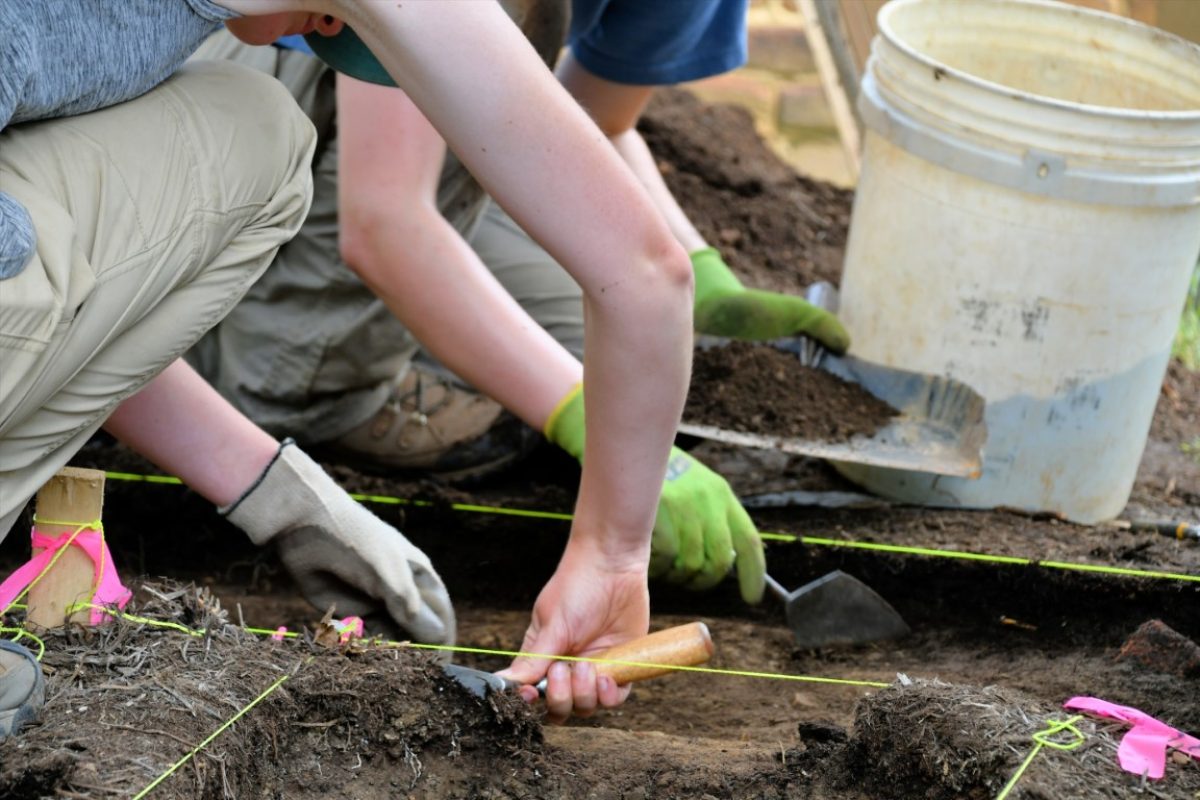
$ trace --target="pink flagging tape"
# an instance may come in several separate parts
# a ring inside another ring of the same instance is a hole
[[[1083,711],[1091,714],[1124,722],[1133,726],[1122,739],[1118,748],[1118,761],[1123,770],[1139,775],[1144,775],[1151,779],[1162,779],[1165,773],[1166,751],[1170,747],[1200,761],[1200,740],[1186,734],[1135,708],[1122,706],[1093,697],[1073,697],[1064,704],[1064,708]]]
[[[55,536],[44,534],[33,528],[31,532],[32,547],[44,549],[12,574],[0,585],[0,612],[7,611],[27,589],[38,581],[48,569],[50,564],[64,547],[73,546],[80,548],[92,560],[94,572],[93,596],[84,601],[97,606],[115,605],[123,610],[132,595],[131,591],[122,584],[112,560],[111,554],[105,542],[102,528],[81,527],[80,529]],[[94,608],[89,612],[90,624],[99,625],[107,619],[106,615]]]

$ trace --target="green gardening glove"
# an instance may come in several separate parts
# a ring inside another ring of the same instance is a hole
[[[651,544],[650,577],[662,577],[696,590],[708,589],[720,583],[736,563],[741,596],[749,603],[759,603],[764,589],[765,560],[762,542],[752,521],[724,479],[688,454],[677,448],[672,448],[658,508]],[[560,402],[546,423],[544,432],[548,439],[582,462],[585,436],[583,392],[580,384]]]
[[[802,298],[779,293],[745,288],[713,248],[704,248],[691,254],[695,278],[694,326],[699,333],[753,341],[766,341],[788,336],[803,335],[816,339],[831,351],[838,354],[844,353],[849,345],[848,333],[832,313],[811,304]]]

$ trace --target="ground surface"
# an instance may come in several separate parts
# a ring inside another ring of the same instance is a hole
[[[772,540],[767,553],[770,570],[789,587],[839,567],[868,582],[893,603],[915,631],[902,642],[826,651],[797,649],[777,602],[747,608],[730,584],[701,596],[663,585],[652,588],[655,627],[703,618],[713,630],[717,668],[892,684],[886,688],[731,675],[681,674],[640,685],[625,707],[559,728],[542,729],[523,709],[505,701],[477,702],[439,678],[425,656],[408,651],[343,655],[312,644],[259,642],[226,627],[211,597],[139,593],[148,614],[222,632],[207,639],[123,624],[95,637],[51,640],[49,718],[19,740],[0,744],[0,797],[130,797],[282,675],[293,676],[150,797],[551,798],[630,800],[649,798],[805,798],[994,798],[1033,746],[1031,738],[1070,696],[1089,694],[1140,708],[1194,734],[1200,732],[1200,671],[1187,667],[1187,640],[1200,640],[1200,583],[1164,578],[1114,576],[1033,564],[1002,564]],[[747,118],[730,108],[695,108],[686,97],[656,103],[646,127],[671,183],[706,235],[720,243],[747,284],[793,290],[818,277],[836,280],[851,197],[791,174],[757,143]],[[564,522],[453,510],[449,501],[569,512],[575,475],[571,461],[549,451],[537,453],[519,474],[484,485],[454,489],[332,470],[347,487],[381,495],[431,498],[433,506],[373,505],[432,556],[456,600],[462,644],[505,650],[519,645],[533,597],[552,570],[567,529]],[[867,509],[780,508],[753,514],[765,532],[1200,575],[1200,546],[1149,533],[1082,527],[1025,515],[882,507]],[[256,551],[192,494],[178,487],[111,482],[104,515],[124,574],[169,574],[210,588],[232,622],[299,629],[320,616],[295,597],[271,554]],[[1127,516],[1200,520],[1200,466],[1182,447],[1200,439],[1200,376],[1171,368]],[[1085,746],[1074,752],[1042,751],[1010,798],[1200,797],[1200,764],[1168,762],[1166,781],[1145,784],[1115,767],[1115,727],[1084,722]],[[692,452],[726,474],[741,495],[786,489],[854,489],[818,461],[704,443]],[[143,471],[144,463],[101,443],[80,455],[79,464]],[[1150,619],[1160,619],[1180,636],[1125,642]],[[0,567],[14,564],[22,550],[14,534],[0,548]],[[459,660],[494,668],[503,658],[463,655]]]

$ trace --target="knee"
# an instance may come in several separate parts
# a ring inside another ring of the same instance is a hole
[[[234,201],[250,205],[276,196],[280,189],[303,185],[302,211],[306,211],[311,194],[311,162],[316,143],[316,130],[285,86],[273,77],[242,65],[221,61],[202,61],[187,64],[179,73],[178,83],[186,94],[185,103],[194,115],[183,124],[197,132],[194,147],[201,171],[210,169],[222,176],[222,182]]]

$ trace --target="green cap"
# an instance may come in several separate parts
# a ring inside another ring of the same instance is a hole
[[[306,35],[305,39],[315,55],[337,71],[359,80],[385,86],[396,86],[395,82],[366,45],[347,24],[337,35],[330,37],[314,32]]]

